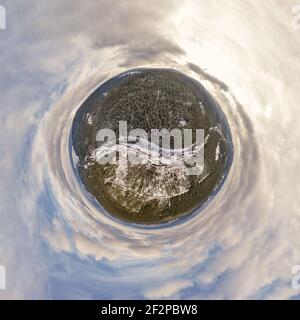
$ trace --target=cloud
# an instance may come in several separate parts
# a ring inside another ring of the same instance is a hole
[[[165,283],[161,286],[150,290],[145,293],[145,296],[150,299],[156,299],[169,298],[173,296],[181,290],[186,288],[192,286],[192,281],[182,280],[178,280],[174,279],[172,282],[172,280],[166,283]]]
[[[290,2],[280,3],[256,1],[247,1],[237,4],[228,1],[222,7],[215,1],[160,1],[159,5],[150,5],[148,1],[20,1],[2,1],[7,10],[8,21],[7,30],[0,32],[1,97],[0,120],[2,134],[0,138],[1,164],[0,179],[0,264],[5,266],[8,274],[7,290],[0,293],[1,298],[202,298],[291,298],[298,294],[290,288],[292,266],[299,263],[299,192],[298,165],[300,158],[298,144],[300,131],[297,122],[299,94],[297,84],[300,68],[299,56],[300,34],[290,28]],[[139,66],[173,67],[198,79],[212,93],[227,115],[232,131],[235,148],[233,167],[222,189],[202,212],[187,222],[162,229],[143,229],[116,222],[96,208],[87,196],[74,175],[68,152],[68,135],[76,109],[87,95],[100,83],[124,70]]]

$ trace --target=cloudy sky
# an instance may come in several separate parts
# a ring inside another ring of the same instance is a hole
[[[300,265],[300,210],[299,151],[300,131],[298,123],[300,90],[300,19],[297,1],[262,0],[159,0],[150,2],[145,0],[99,0],[95,1],[59,0],[46,1],[20,0],[10,1],[2,0],[0,4],[6,8],[6,30],[0,30],[0,126],[2,130],[0,137],[0,264],[6,268],[6,290],[0,290],[0,298],[48,299],[59,298],[91,299],[108,298],[254,299],[297,298],[300,292],[291,287],[293,265]],[[229,175],[222,189],[203,211],[185,223],[166,228],[139,228],[114,221],[96,210],[84,193],[72,170],[69,153],[68,138],[73,118],[82,100],[105,80],[128,69],[142,67],[169,67],[183,72],[198,80],[214,95],[226,114],[231,127],[235,149],[234,161]]]

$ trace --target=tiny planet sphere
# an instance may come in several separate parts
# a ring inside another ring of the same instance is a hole
[[[165,223],[189,216],[204,205],[220,188],[228,173],[232,161],[233,149],[230,130],[226,117],[220,107],[200,83],[180,72],[170,69],[135,69],[124,73],[109,80],[96,89],[79,108],[73,122],[71,135],[77,173],[86,190],[108,214],[120,220],[131,223],[148,225]],[[104,139],[106,133],[110,134]],[[196,139],[201,136],[201,141]],[[186,142],[190,142],[187,148]],[[187,138],[188,133],[192,136]]]

